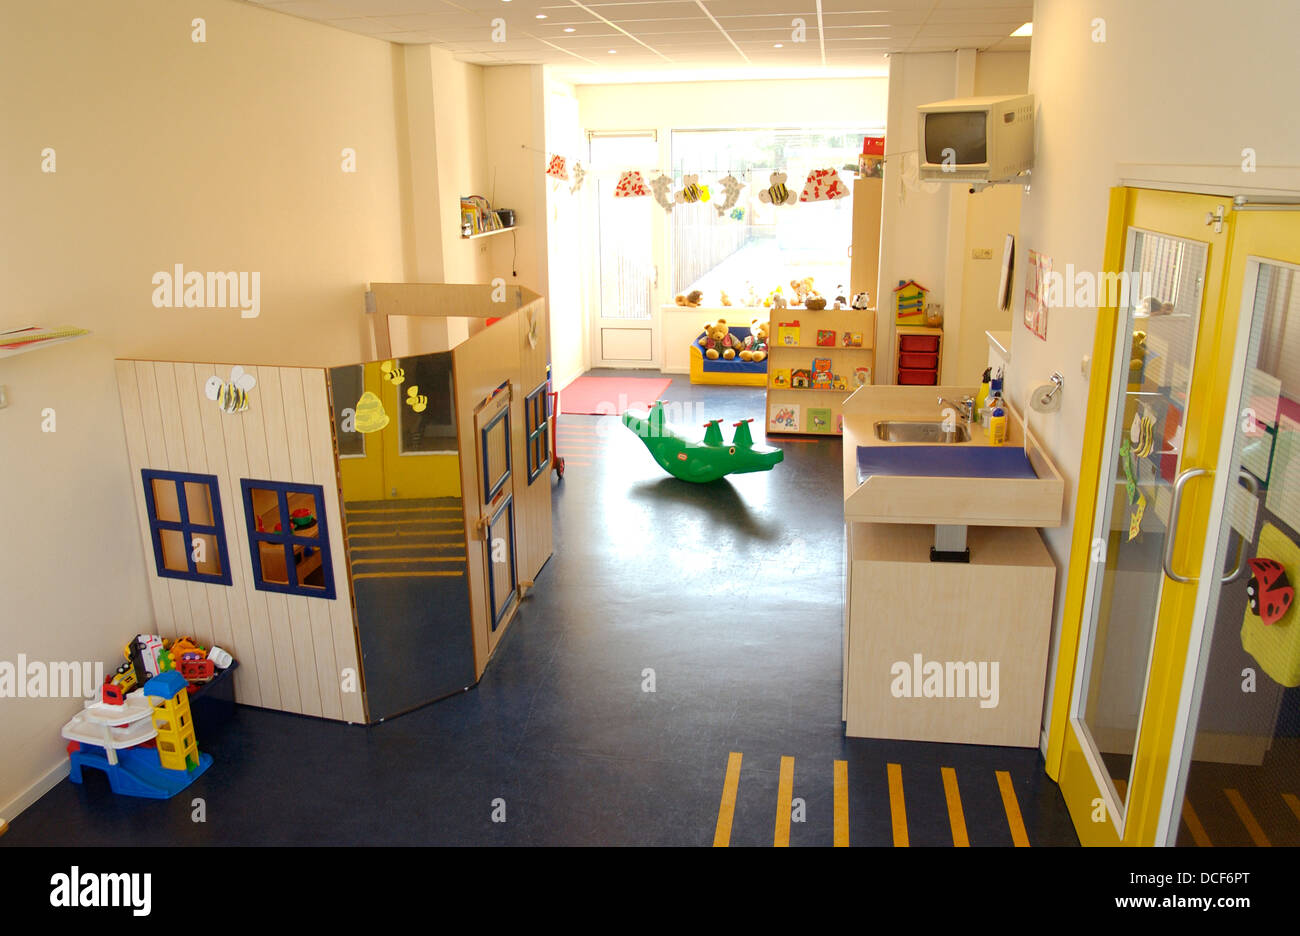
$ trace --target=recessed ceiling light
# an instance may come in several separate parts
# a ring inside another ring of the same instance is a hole
[[[540,19],[544,19],[548,18],[546,14],[536,14],[535,18]]]
[[[566,33],[571,33],[575,32],[575,28],[571,27],[567,27],[562,30]]]
[[[616,54],[616,50],[610,49],[612,50],[608,50],[608,54]]]
[[[1032,22],[1027,22],[1018,28],[1010,34],[1013,37],[1027,37],[1032,36],[1033,26]]]
[[[781,43],[776,43],[773,47],[778,49],[783,48],[783,44]]]

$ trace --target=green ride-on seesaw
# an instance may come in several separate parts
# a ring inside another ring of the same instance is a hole
[[[735,430],[732,441],[728,444],[723,439],[720,419],[712,420],[705,424],[703,439],[690,438],[674,427],[665,422],[663,402],[657,400],[645,416],[636,416],[629,410],[622,415],[623,424],[639,436],[658,464],[671,475],[685,481],[700,483],[710,482],[731,474],[770,470],[783,460],[783,451],[771,446],[754,444],[749,427],[752,418],[733,423]]]

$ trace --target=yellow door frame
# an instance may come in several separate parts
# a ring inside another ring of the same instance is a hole
[[[1082,844],[1153,844],[1168,767],[1197,585],[1164,580],[1156,624],[1122,837],[1101,791],[1077,735],[1071,710],[1083,634],[1101,477],[1111,393],[1112,370],[1120,309],[1113,305],[1099,308],[1089,387],[1089,408],[1083,449],[1049,727],[1046,770],[1059,783]],[[1119,274],[1124,268],[1128,228],[1137,227],[1208,244],[1196,349],[1184,422],[1183,455],[1178,469],[1217,467],[1227,383],[1213,378],[1225,355],[1231,362],[1231,348],[1222,347],[1227,258],[1231,252],[1235,218],[1230,213],[1219,231],[1205,223],[1206,214],[1226,202],[1225,198],[1118,187],[1111,192],[1104,258],[1105,272]],[[1212,487],[1203,480],[1188,484],[1176,530],[1174,565],[1185,574],[1200,569]]]

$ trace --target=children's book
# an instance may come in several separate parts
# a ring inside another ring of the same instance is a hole
[[[865,386],[871,384],[871,370],[867,367],[857,367],[854,372],[854,381],[856,386]]]
[[[861,332],[857,332],[845,331],[842,338],[844,347],[857,348],[862,347],[863,340]]]
[[[828,408],[809,408],[807,412],[807,431],[812,432],[827,432],[831,431],[831,410]]]
[[[769,431],[780,432],[798,431],[800,423],[800,405],[784,403],[775,406],[772,410],[769,421]]]
[[[805,369],[793,369],[790,373],[790,387],[805,389],[812,387],[812,373]]]
[[[798,346],[800,341],[800,322],[798,320],[791,322],[786,322],[778,323],[776,343],[785,346]]]
[[[790,388],[791,373],[789,368],[781,368],[773,370],[772,379],[772,387],[781,389]]]
[[[836,342],[836,333],[834,330],[820,329],[817,331],[816,345],[820,347],[834,347]]]

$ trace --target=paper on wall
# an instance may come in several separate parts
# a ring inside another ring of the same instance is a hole
[[[1259,503],[1258,496],[1252,493],[1238,482],[1230,487],[1227,499],[1226,512],[1230,525],[1247,542],[1253,541]]]
[[[1293,532],[1300,532],[1300,423],[1282,415],[1278,422],[1272,473],[1269,483],[1266,501],[1267,509],[1290,527]]]
[[[1166,386],[1166,368],[1168,360],[1169,350],[1169,343],[1155,335],[1147,333],[1147,354],[1144,374],[1147,381],[1158,387]]]

